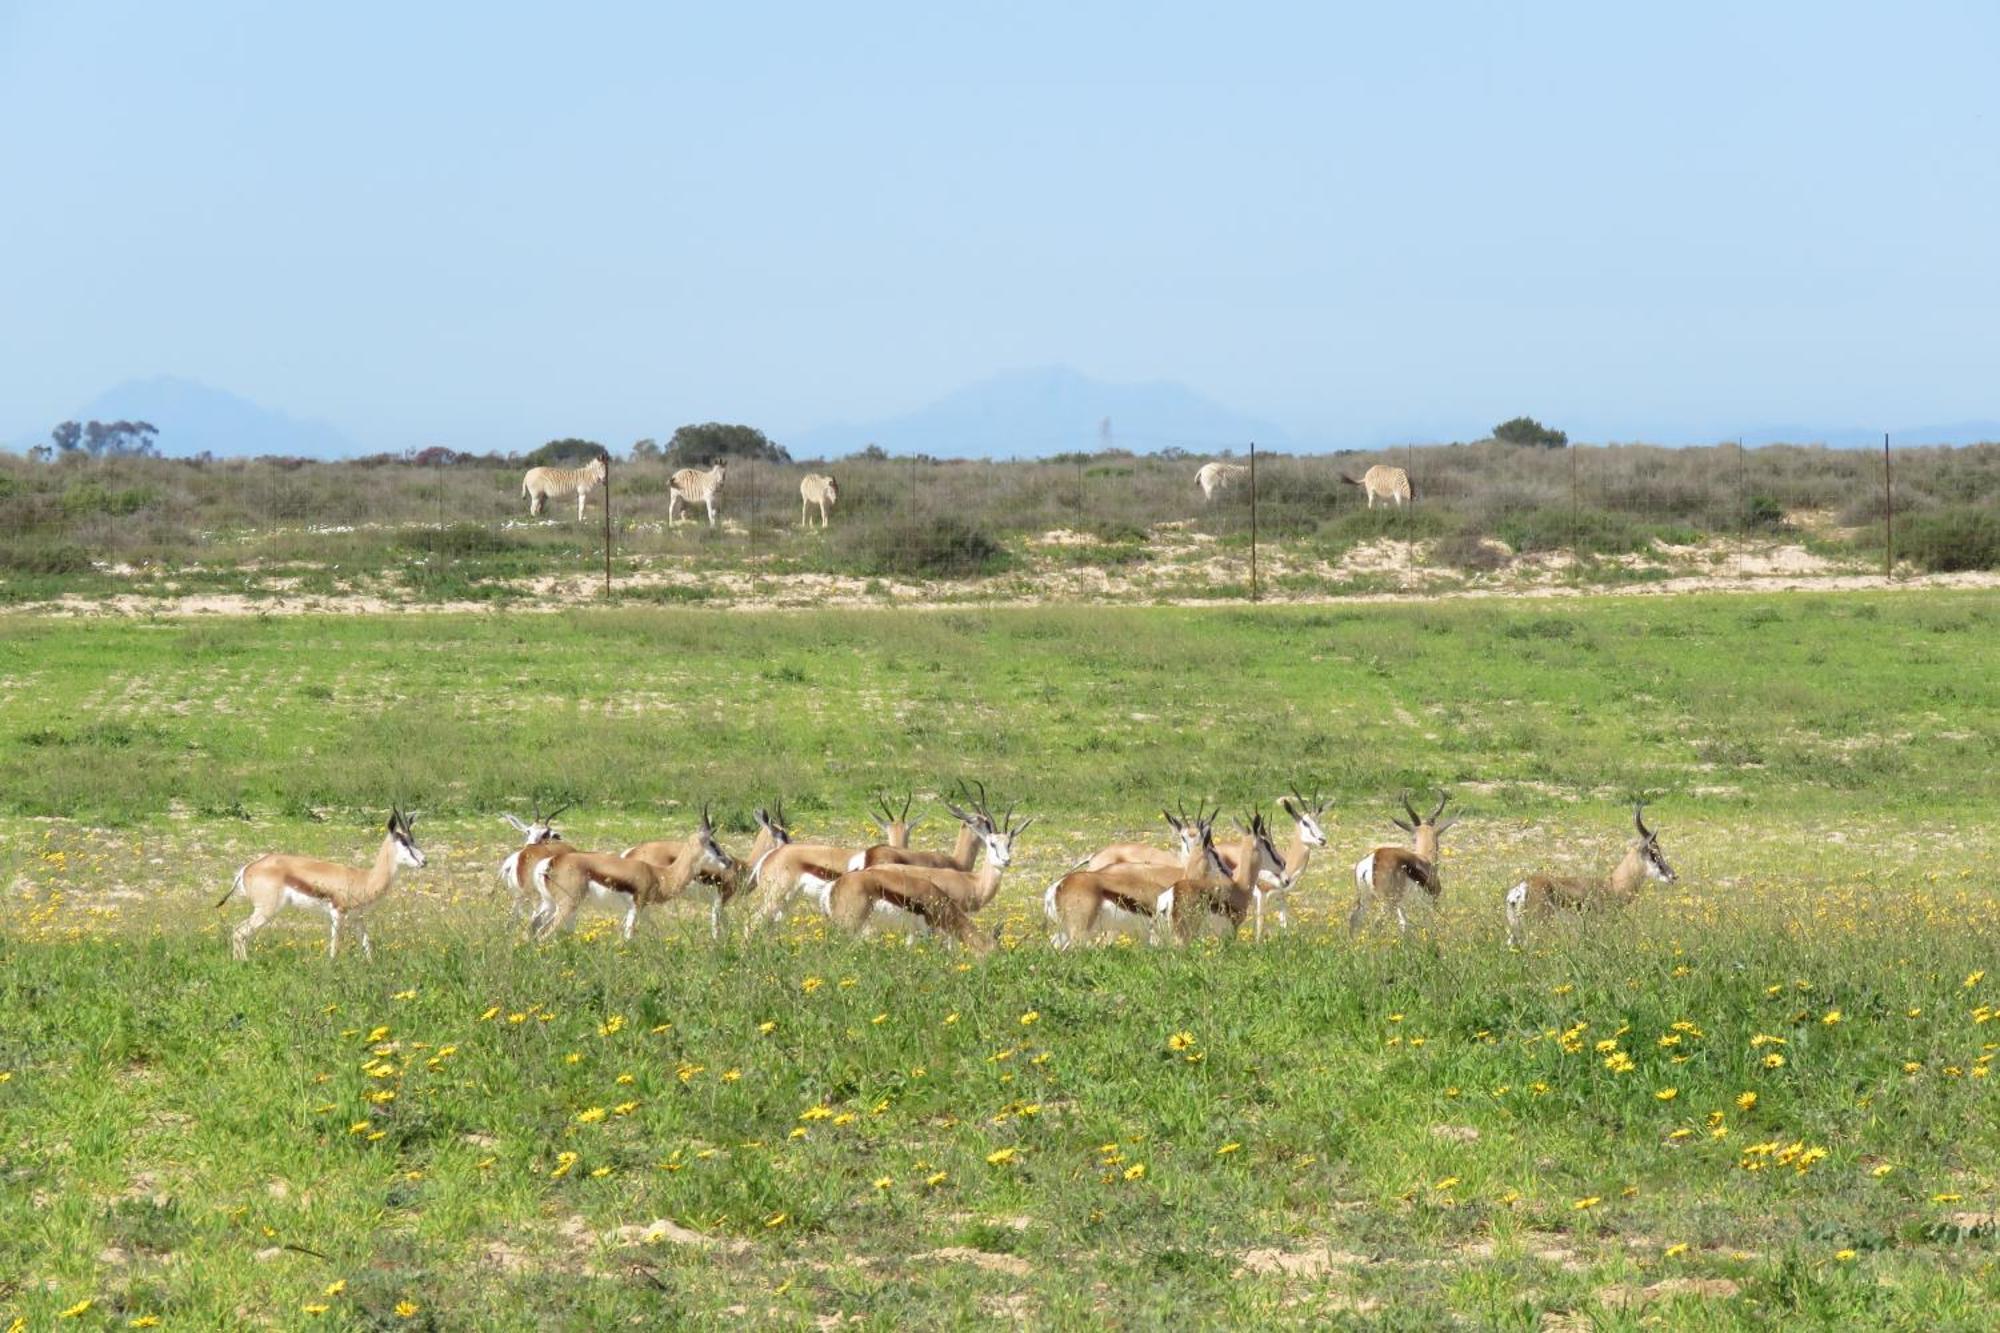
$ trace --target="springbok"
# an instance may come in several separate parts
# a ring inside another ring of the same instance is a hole
[[[673,473],[669,487],[669,525],[673,527],[680,507],[691,508],[694,503],[703,503],[706,507],[709,526],[714,526],[716,522],[715,498],[725,479],[726,460],[720,460],[709,469],[683,468]]]
[[[582,522],[589,493],[605,480],[607,465],[604,456],[598,456],[582,467],[537,467],[529,469],[524,476],[520,494],[529,500],[531,516],[541,516],[550,497],[560,498],[574,493],[577,500],[577,520]]]
[[[1128,861],[1091,870],[1088,865],[1071,870],[1049,886],[1043,897],[1045,915],[1053,927],[1052,942],[1057,949],[1066,949],[1100,934],[1157,936],[1158,929],[1173,907],[1171,892],[1178,884],[1197,879],[1223,880],[1231,873],[1220,859],[1212,839],[1213,816],[1198,812],[1191,818],[1162,813],[1182,844],[1182,859],[1171,865]]]
[[[1437,823],[1449,796],[1440,791],[1437,804],[1427,817],[1418,814],[1405,792],[1401,800],[1410,822],[1391,817],[1391,822],[1412,836],[1411,848],[1380,846],[1363,857],[1354,868],[1358,899],[1349,917],[1350,935],[1358,932],[1376,900],[1393,909],[1400,929],[1407,934],[1408,923],[1402,902],[1413,883],[1428,892],[1434,901],[1442,894],[1442,883],[1438,864],[1440,835],[1458,822],[1456,817]]]
[[[1545,917],[1560,908],[1580,913],[1624,907],[1635,899],[1645,878],[1671,884],[1678,878],[1660,848],[1656,831],[1648,829],[1643,822],[1643,802],[1637,802],[1633,813],[1637,837],[1629,843],[1622,859],[1607,878],[1531,875],[1508,890],[1505,897],[1508,945],[1517,946],[1524,933],[1525,916]]]
[[[1015,840],[1035,822],[1034,816],[1014,825],[1012,808],[997,821],[981,803],[978,813],[986,862],[978,872],[907,865],[882,865],[841,873],[826,890],[822,905],[831,922],[852,934],[887,927],[902,930],[911,941],[919,931],[949,934],[969,950],[983,955],[993,949],[995,940],[977,928],[971,919],[996,896],[1002,875],[1010,863]]]
[[[294,905],[326,911],[330,921],[328,957],[335,958],[342,926],[351,922],[359,936],[364,958],[373,959],[364,914],[388,892],[399,867],[423,868],[427,860],[412,836],[414,817],[393,809],[372,867],[364,870],[299,856],[269,853],[240,868],[229,891],[215,905],[219,909],[240,889],[252,903],[253,913],[231,933],[231,947],[234,958],[245,961],[249,937],[268,923],[285,907]]]
[[[641,911],[680,896],[699,870],[728,874],[735,863],[715,840],[709,814],[704,807],[701,824],[671,867],[663,870],[645,861],[605,854],[568,852],[538,862],[533,877],[541,901],[528,929],[536,940],[545,940],[569,925],[586,898],[625,908],[621,937],[632,940]]]
[[[1233,940],[1254,903],[1261,901],[1260,880],[1267,874],[1280,875],[1285,864],[1272,841],[1261,811],[1253,811],[1243,839],[1238,842],[1236,863],[1226,877],[1192,875],[1172,885],[1162,897],[1163,909],[1170,915],[1175,943],[1186,944],[1198,930],[1204,933],[1214,932]]]
[[[1378,495],[1386,500],[1393,500],[1399,509],[1406,500],[1414,501],[1414,493],[1406,471],[1402,468],[1383,465],[1376,465],[1369,468],[1359,480],[1344,473],[1339,474],[1341,481],[1364,489],[1369,509],[1373,509]]]
[[[1217,493],[1235,483],[1237,479],[1247,474],[1249,470],[1246,465],[1220,462],[1211,462],[1201,466],[1196,475],[1196,481],[1202,492],[1205,502],[1211,501]]]
[[[1098,871],[1121,865],[1135,865],[1177,867],[1184,865],[1189,841],[1188,819],[1183,805],[1179,815],[1162,809],[1162,817],[1173,832],[1179,846],[1173,849],[1161,848],[1149,843],[1129,842],[1114,843],[1104,846],[1076,868],[1087,871]]]
[[[740,862],[725,851],[729,865],[720,871],[705,865],[698,867],[686,896],[707,899],[710,907],[712,937],[721,939],[724,910],[739,894],[746,881],[746,871],[762,862],[765,856],[787,840],[783,829],[763,808],[754,812],[758,830],[746,858]],[[662,871],[671,871],[690,843],[683,840],[654,840],[627,848],[619,854],[622,858],[643,861]]]
[[[529,821],[523,821],[511,813],[503,813],[501,817],[523,836],[523,846],[512,853],[499,866],[499,878],[511,894],[510,916],[518,917],[526,906],[533,891],[532,874],[535,863],[550,856],[574,850],[553,826],[553,819],[575,802],[567,802],[544,815],[537,797]]]
[[[874,845],[850,858],[845,868],[850,871],[877,865],[896,864],[965,871],[971,869],[979,849],[981,836],[988,826],[984,814],[965,811],[946,798],[941,802],[961,824],[951,852],[940,852],[883,844]],[[978,784],[980,788],[979,802],[983,805],[985,792],[983,784]],[[961,794],[968,802],[972,799],[961,783]]]
[[[1310,803],[1294,788],[1289,796],[1280,797],[1278,803],[1294,821],[1294,836],[1286,850],[1281,869],[1275,875],[1266,873],[1259,876],[1254,898],[1254,939],[1261,942],[1264,935],[1264,917],[1267,906],[1275,910],[1278,926],[1283,929],[1290,929],[1286,901],[1308,866],[1313,850],[1326,847],[1327,841],[1319,820],[1329,803],[1316,792]]]
[[[801,513],[801,526],[809,526],[808,507],[814,505],[818,506],[822,530],[828,526],[828,508],[838,501],[836,481],[832,476],[823,474],[808,474],[801,480],[799,488],[802,502]]]
[[[823,843],[802,843],[790,841],[788,833],[782,844],[766,855],[760,865],[754,865],[748,878],[761,902],[751,919],[751,928],[765,926],[782,916],[794,896],[807,887],[821,897],[825,889],[864,848]],[[879,827],[884,844],[907,848],[912,830],[923,821],[909,821],[909,808],[913,797],[907,794],[900,815],[889,804],[886,798],[878,795]],[[781,810],[777,822],[784,823]]]

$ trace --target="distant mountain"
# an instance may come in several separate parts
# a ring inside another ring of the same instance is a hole
[[[1016,458],[1101,448],[1107,419],[1109,444],[1142,452],[1178,445],[1196,453],[1245,448],[1254,440],[1260,447],[1285,448],[1289,437],[1270,423],[1233,411],[1178,383],[1113,384],[1094,380],[1068,367],[1050,367],[1009,372],[964,387],[915,412],[870,423],[832,425],[792,435],[783,441],[795,457],[839,457],[875,444],[893,454],[919,453],[948,458]]]
[[[1882,430],[1777,425],[1741,432],[1742,443],[1751,447],[1769,444],[1820,444],[1832,448],[1854,448],[1881,447]],[[1960,423],[1888,430],[1892,446],[1960,445],[2000,441],[2000,420],[1975,420]]]
[[[127,380],[98,395],[74,413],[75,420],[145,420],[157,427],[159,452],[171,456],[184,456],[209,451],[220,457],[270,454],[330,458],[360,453],[354,442],[327,423],[295,418],[212,386],[174,377]]]

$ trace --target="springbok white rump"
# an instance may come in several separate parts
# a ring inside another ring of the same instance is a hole
[[[533,938],[544,941],[569,925],[583,902],[591,899],[625,909],[621,936],[632,939],[640,914],[649,907],[677,898],[700,871],[733,874],[738,864],[717,844],[706,808],[700,824],[670,868],[664,871],[645,861],[602,854],[570,852],[540,861],[533,874],[541,902],[528,928]]]
[[[1401,801],[1410,819],[1408,823],[1391,817],[1391,822],[1412,836],[1412,846],[1408,849],[1390,846],[1377,847],[1355,864],[1357,900],[1349,918],[1350,935],[1359,931],[1376,900],[1392,908],[1401,931],[1408,932],[1408,921],[1402,902],[1413,884],[1429,893],[1434,903],[1443,893],[1439,868],[1439,836],[1457,822],[1457,818],[1438,822],[1449,795],[1440,791],[1437,804],[1428,816],[1418,815],[1405,791]]]
[[[901,929],[911,941],[919,933],[946,933],[971,952],[984,955],[997,946],[994,938],[976,927],[971,917],[992,901],[1011,858],[1015,840],[1036,821],[1032,817],[1015,826],[1012,807],[997,820],[981,801],[977,806],[976,820],[987,863],[978,872],[901,864],[879,865],[842,874],[828,887],[823,909],[834,925],[852,934],[886,926]]]
[[[1634,818],[1637,837],[1628,845],[1624,856],[1607,878],[1532,875],[1510,888],[1505,896],[1508,945],[1517,947],[1523,937],[1526,916],[1545,917],[1560,909],[1580,913],[1624,907],[1635,899],[1645,878],[1665,883],[1675,883],[1677,876],[1659,847],[1657,832],[1643,825],[1643,803],[1635,803]]]
[[[296,905],[326,911],[330,921],[328,958],[335,957],[342,927],[351,923],[358,933],[364,957],[372,960],[372,950],[363,914],[388,892],[398,867],[423,868],[426,860],[410,832],[415,818],[393,809],[373,866],[364,870],[309,858],[283,854],[267,854],[240,868],[229,891],[215,904],[219,910],[239,889],[252,901],[253,913],[231,933],[231,951],[237,960],[247,959],[247,941],[284,908]]]
[[[818,506],[822,529],[828,526],[828,508],[836,504],[838,498],[836,482],[832,476],[823,474],[808,474],[800,481],[801,507],[801,526],[809,526],[808,506]]]
[[[1205,502],[1212,500],[1217,493],[1231,485],[1249,472],[1246,465],[1217,462],[1211,462],[1201,466],[1196,475],[1196,481],[1202,492]]]
[[[675,525],[680,508],[691,508],[694,503],[703,503],[706,507],[709,526],[714,526],[716,522],[715,498],[725,479],[726,460],[716,462],[710,469],[683,468],[675,472],[670,480],[669,493],[669,526]]]
[[[520,494],[529,500],[529,513],[535,517],[542,514],[550,497],[562,498],[573,493],[577,500],[577,520],[583,520],[588,494],[605,480],[607,469],[606,461],[601,455],[582,467],[565,468],[551,467],[536,467],[528,470],[524,476]]]
[[[1376,465],[1369,468],[1358,480],[1344,473],[1338,474],[1344,483],[1362,488],[1366,493],[1368,508],[1374,508],[1377,496],[1393,501],[1399,509],[1406,500],[1414,501],[1414,493],[1406,471],[1402,468],[1383,465]]]
[[[537,798],[532,809],[530,820],[525,822],[509,812],[500,816],[523,836],[523,846],[508,856],[499,866],[499,878],[510,891],[511,901],[510,916],[518,917],[528,907],[533,890],[532,875],[535,865],[541,860],[576,849],[567,843],[553,825],[553,819],[574,803],[567,802],[544,815]]]

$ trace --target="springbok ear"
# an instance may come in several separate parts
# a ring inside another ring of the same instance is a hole
[[[526,834],[529,830],[529,826],[520,819],[510,813],[504,813],[501,817],[517,831]]]
[[[1434,832],[1440,835],[1454,826],[1459,822],[1459,816],[1454,816],[1434,826]]]
[[[1011,837],[1018,837],[1028,829],[1038,818],[1038,816],[1030,816],[1019,825],[1011,830]]]

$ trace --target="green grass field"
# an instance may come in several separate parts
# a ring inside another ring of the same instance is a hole
[[[465,1328],[956,1323],[1589,1327],[1815,1324],[1984,1328],[1993,1324],[2000,1130],[1990,1078],[2000,963],[2000,686],[1992,669],[2000,594],[1928,592],[1221,610],[1098,609],[780,614],[603,611],[517,617],[104,621],[0,617],[0,1326]],[[934,792],[965,775],[1038,817],[989,916],[1008,947],[978,964],[941,945],[829,939],[809,917],[711,944],[704,911],[668,908],[628,946],[601,914],[550,947],[522,947],[492,869],[514,844],[498,812],[575,796],[565,833],[598,848],[686,830],[704,800],[740,848],[752,806],[782,797],[800,834],[858,838],[875,791]],[[1328,794],[1330,847],[1307,872],[1290,931],[1261,944],[1051,951],[1040,915],[1041,888],[1099,842],[1153,835],[1162,800],[1266,806],[1292,784]],[[429,868],[406,876],[371,918],[377,958],[324,958],[324,928],[294,912],[231,963],[225,936],[245,907],[213,908],[237,866],[268,849],[365,859],[390,802],[418,808]],[[1345,933],[1351,869],[1405,789],[1450,788],[1465,821],[1446,836],[1444,899],[1411,939]],[[1518,954],[1502,946],[1499,895],[1527,870],[1608,870],[1640,793],[1681,877],[1614,919],[1551,926]]]

